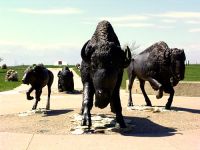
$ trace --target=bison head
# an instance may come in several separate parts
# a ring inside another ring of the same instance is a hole
[[[34,82],[35,78],[35,71],[32,67],[28,67],[24,72],[24,75],[22,79],[22,83],[25,84],[30,84]]]
[[[185,55],[184,50],[179,49],[175,48],[172,49],[171,60],[172,68],[173,76],[174,84],[175,86],[178,82],[179,81],[184,79],[185,69],[185,59],[186,59]]]
[[[112,42],[99,42],[98,44],[94,45],[89,45],[89,40],[84,46],[81,53],[82,57],[83,60],[90,64],[90,73],[93,83],[95,91],[95,99],[96,97],[95,105],[101,108],[103,108],[107,106],[110,101],[112,95],[115,88],[120,86],[123,73],[123,68],[128,66],[131,60],[131,55],[130,50],[126,50],[125,53],[121,48],[121,47]]]

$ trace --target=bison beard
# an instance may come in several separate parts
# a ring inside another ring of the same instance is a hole
[[[85,43],[81,51],[82,62],[80,72],[81,70],[81,77],[83,85],[83,99],[81,113],[83,114],[82,125],[88,125],[89,128],[92,125],[90,112],[93,106],[93,97],[95,93],[95,106],[101,108],[105,108],[110,102],[112,112],[116,112],[116,120],[120,125],[120,127],[125,127],[124,118],[123,120],[122,111],[119,94],[119,91],[122,79],[123,71],[124,67],[128,66],[131,60],[131,54],[129,49],[125,52],[121,49],[119,41],[111,25],[108,21],[103,21],[98,24],[95,32],[92,37],[89,41]]]

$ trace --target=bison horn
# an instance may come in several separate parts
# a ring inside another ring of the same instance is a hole
[[[81,56],[83,60],[87,62],[88,61],[90,61],[91,56],[94,51],[94,49],[95,45],[94,45],[89,44],[88,46],[88,44],[90,40],[88,40],[84,45],[81,51]]]
[[[131,57],[131,52],[129,47],[127,45],[126,51],[125,49],[125,54],[124,67],[125,68],[130,64],[132,56]]]
[[[86,58],[85,50],[89,41],[89,39],[83,46],[81,50],[81,56],[84,61],[87,61],[87,56]]]

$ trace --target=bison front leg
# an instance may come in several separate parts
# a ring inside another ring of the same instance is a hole
[[[46,110],[49,110],[50,108],[50,98],[51,92],[51,88],[52,87],[48,86],[48,95],[46,107]]]
[[[36,97],[35,95],[36,99],[36,100],[33,106],[32,110],[35,110],[37,107],[38,102],[40,101],[40,97],[42,92],[42,89],[36,89],[36,94],[35,92]]]
[[[140,83],[140,87],[146,102],[147,107],[148,106],[152,106],[151,102],[149,98],[146,93],[144,86],[145,85],[145,81],[140,79],[139,78]]]
[[[166,109],[170,110],[171,109],[171,105],[173,101],[174,91],[173,87],[171,87],[169,91],[170,95],[167,103],[165,107],[165,109]]]
[[[147,79],[153,88],[155,90],[159,90],[162,86],[163,85],[159,83],[156,79],[150,77]]]
[[[35,98],[31,96],[30,95],[30,94],[34,89],[31,85],[31,88],[26,92],[27,100],[31,100]]]
[[[93,105],[93,101],[94,89],[92,83],[85,83],[84,86],[83,91],[83,95],[82,110],[82,116],[83,114],[81,125],[84,126],[88,126],[90,128],[92,124],[91,119],[91,115],[90,111],[91,111]]]
[[[112,98],[110,103],[111,107],[111,111],[116,114],[116,122],[119,123],[121,129],[122,128],[126,128],[126,123],[125,125],[124,119],[122,113],[121,101],[120,100],[119,91],[117,92],[113,92],[115,93]]]

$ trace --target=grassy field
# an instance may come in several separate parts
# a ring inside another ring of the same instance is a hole
[[[185,77],[183,81],[200,81],[200,64],[191,64],[193,65],[186,66],[185,73]],[[127,74],[127,70],[125,69],[124,71],[122,84],[121,85],[122,88],[126,88],[126,81],[128,78]]]
[[[11,90],[22,84],[21,80],[24,74],[25,69],[29,66],[27,65],[23,65],[25,66],[21,66],[9,67],[6,69],[1,69],[0,67],[0,92],[3,91]],[[12,82],[8,81],[5,81],[5,77],[7,70],[10,70],[8,69],[12,69],[18,72],[18,77],[19,81]],[[51,68],[60,68],[64,67],[62,66],[47,65],[44,67]],[[75,67],[71,65],[70,65],[69,67]]]
[[[17,67],[9,67],[6,69],[0,69],[0,92],[3,91],[5,91],[13,89],[18,86],[22,83],[21,80],[23,76],[24,72],[24,71],[27,66],[19,66]],[[10,81],[5,81],[5,77],[7,70],[10,70],[8,69],[12,69],[18,72],[18,77],[19,81],[12,82]]]
[[[26,66],[17,66],[15,67],[10,67],[7,69],[0,69],[0,92],[3,91],[11,90],[20,85],[21,84],[21,80],[23,76],[24,72],[24,70],[28,67]],[[186,66],[185,77],[184,81],[200,81],[200,65],[188,65],[190,66]],[[19,81],[15,82],[11,82],[5,81],[5,75],[8,69],[13,69],[17,71],[18,73]],[[126,81],[128,78],[126,68],[124,71],[123,78],[121,86],[122,89],[126,88]],[[80,75],[80,71],[75,67],[72,65],[68,66],[71,68],[72,67],[78,75]],[[45,67],[50,68],[62,68],[62,66],[54,66],[48,65]]]
[[[186,66],[185,77],[184,81],[200,81],[200,64],[198,65],[192,65]]]

